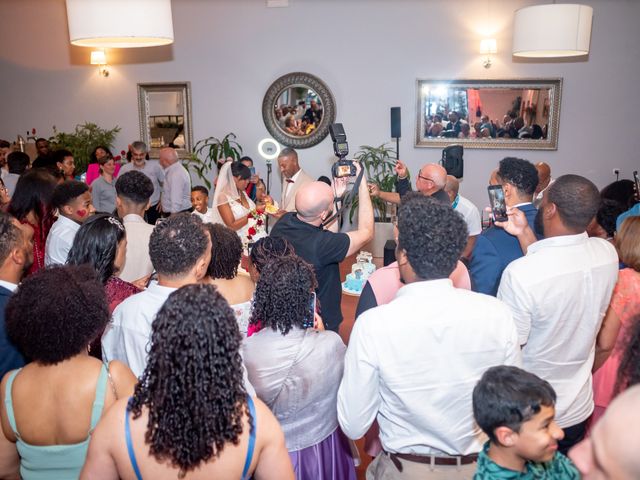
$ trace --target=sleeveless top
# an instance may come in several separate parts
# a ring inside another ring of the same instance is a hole
[[[250,434],[247,453],[245,459],[241,480],[248,480],[248,471],[250,467],[253,455],[255,444],[257,425],[257,417],[255,411],[255,407],[251,396],[247,395],[247,401],[250,413],[250,418],[253,419],[252,425],[250,430]],[[132,397],[130,397],[129,402],[125,411],[125,436],[128,455],[137,480],[142,480],[142,476],[139,469],[135,455],[130,430],[130,419],[129,421],[130,404]]]
[[[5,398],[5,407],[10,425],[17,439],[16,446],[21,459],[20,468],[20,475],[23,480],[47,480],[51,479],[66,480],[77,479],[84,464],[91,435],[101,416],[104,404],[104,400],[108,377],[107,367],[103,363],[98,379],[95,397],[92,408],[90,428],[87,438],[80,443],[65,445],[50,445],[42,446],[30,445],[22,440],[17,428],[13,408],[11,393],[13,381],[20,370],[14,371],[10,376],[6,385]]]

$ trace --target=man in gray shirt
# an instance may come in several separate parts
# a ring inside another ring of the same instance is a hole
[[[146,158],[148,150],[147,146],[144,142],[136,141],[131,144],[131,153],[132,161],[121,168],[119,176],[129,171],[136,170],[145,174],[151,181],[154,187],[154,191],[149,201],[150,205],[146,213],[146,221],[151,224],[155,224],[160,215],[159,206],[161,190],[164,180],[164,173],[159,163],[152,161],[147,161]]]
[[[164,188],[161,200],[162,212],[162,216],[167,216],[191,210],[191,181],[190,176],[185,168],[179,161],[177,153],[172,147],[165,147],[160,151],[159,162],[164,171],[165,179]]]

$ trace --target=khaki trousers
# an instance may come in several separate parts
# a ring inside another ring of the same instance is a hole
[[[366,474],[366,480],[421,480],[425,479],[442,480],[472,480],[477,467],[476,463],[458,466],[445,466],[425,464],[399,459],[404,470],[400,473],[389,457],[382,451],[372,462],[367,469]]]

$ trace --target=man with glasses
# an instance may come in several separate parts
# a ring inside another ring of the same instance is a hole
[[[418,173],[416,181],[416,189],[421,193],[427,196],[431,196],[444,203],[450,203],[448,195],[444,190],[447,178],[447,173],[445,168],[437,164],[430,163],[423,166]],[[395,167],[398,178],[396,184],[396,192],[386,192],[380,191],[378,185],[370,184],[369,188],[371,196],[380,198],[384,201],[396,204],[400,203],[401,199],[407,192],[411,191],[411,185],[408,176],[408,170],[406,166],[402,161],[398,160]]]
[[[159,207],[161,194],[161,190],[165,177],[163,169],[158,162],[146,160],[148,150],[146,144],[140,141],[136,141],[131,144],[130,148],[132,161],[121,168],[119,175],[121,176],[125,173],[131,171],[138,171],[146,175],[152,182],[154,189],[153,193],[149,201],[150,205],[145,214],[145,220],[151,224],[155,224],[156,220],[160,217],[160,209]]]

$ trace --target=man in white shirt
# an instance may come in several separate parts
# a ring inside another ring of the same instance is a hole
[[[5,310],[10,298],[24,275],[33,262],[33,229],[27,224],[22,224],[8,214],[0,212],[0,377],[11,370],[22,367],[25,363],[25,359],[7,335],[5,325]]]
[[[154,190],[153,184],[146,175],[141,172],[133,170],[119,176],[115,184],[116,194],[116,205],[118,216],[122,219],[126,232],[127,240],[125,264],[119,276],[124,281],[133,282],[151,274],[153,269],[149,253],[149,240],[154,227],[144,221],[144,214],[149,206],[149,200]]]
[[[470,258],[477,236],[482,232],[481,219],[480,213],[477,207],[469,200],[459,194],[459,182],[457,178],[448,174],[444,190],[448,195],[452,206],[454,210],[461,214],[464,219],[468,229],[468,236],[467,243],[461,256],[465,258]]]
[[[522,212],[510,211],[510,221],[504,226],[517,236],[527,255],[512,262],[504,271],[497,296],[511,308],[518,331],[519,342],[523,347],[523,364],[525,369],[548,381],[557,392],[556,421],[565,430],[565,438],[559,442],[559,450],[564,453],[584,437],[586,422],[594,408],[591,370],[593,365],[596,337],[608,306],[618,273],[618,258],[614,247],[604,239],[587,236],[586,228],[598,210],[600,199],[597,187],[586,178],[576,175],[560,176],[546,191],[535,219],[536,230],[544,234],[544,239],[536,242],[530,228],[522,218]]]
[[[539,208],[540,204],[542,203],[543,195],[546,190],[555,180],[551,177],[551,169],[549,165],[545,162],[538,162],[535,166],[538,173],[538,178],[539,180],[538,185],[534,193],[533,203],[536,208]]]
[[[182,286],[199,282],[205,276],[211,257],[211,240],[200,219],[189,214],[174,215],[156,226],[150,238],[149,249],[151,260],[158,276],[158,281],[153,283],[144,291],[128,298],[115,308],[111,321],[102,337],[102,346],[103,356],[106,361],[119,360],[128,365],[136,376],[141,377],[147,362],[148,344],[150,340],[152,322],[169,295]]]
[[[158,162],[146,160],[148,150],[146,144],[140,141],[132,142],[130,147],[131,155],[131,162],[121,167],[119,174],[120,176],[130,171],[134,170],[144,173],[151,181],[154,188],[153,193],[149,200],[150,205],[145,215],[147,222],[153,225],[160,216],[159,207],[161,192],[161,188],[164,181],[164,171]]]
[[[85,183],[74,180],[68,180],[55,187],[52,198],[52,205],[58,212],[58,219],[53,225],[47,237],[45,248],[45,266],[57,264],[62,265],[66,264],[68,254],[72,246],[75,236],[81,225],[94,211],[91,195],[89,188]]]
[[[166,147],[160,150],[159,163],[164,170],[165,180],[161,199],[162,213],[164,217],[180,213],[190,211],[191,207],[191,181],[189,173],[179,161],[176,150],[170,147]]]
[[[302,170],[299,165],[298,156],[297,152],[292,148],[287,147],[283,149],[278,157],[278,163],[282,177],[282,193],[280,205],[280,216],[287,212],[292,212],[296,210],[295,205],[295,199],[297,191],[305,184],[314,180]]]
[[[383,452],[376,457],[367,473],[368,479],[425,478],[470,479],[475,471],[475,461],[486,437],[475,424],[472,413],[472,390],[485,370],[492,366],[505,364],[520,366],[521,358],[516,329],[509,309],[497,299],[454,287],[448,277],[454,269],[467,238],[467,229],[463,219],[451,207],[427,196],[409,193],[403,198],[398,215],[398,245],[396,252],[401,279],[405,284],[390,303],[368,310],[358,318],[352,331],[345,360],[345,369],[338,395],[338,419],[344,433],[353,440],[362,437],[374,420],[378,421]]]

